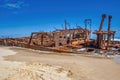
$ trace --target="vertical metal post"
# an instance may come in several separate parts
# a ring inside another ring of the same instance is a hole
[[[31,34],[28,45],[30,45],[32,40],[33,33],[31,33]]]
[[[110,27],[111,23],[112,16],[109,16],[108,21],[108,32],[107,45],[107,49],[108,49],[111,39]]]
[[[44,37],[42,32],[41,37],[41,45],[43,45],[43,39]]]
[[[100,26],[99,31],[100,32],[97,37],[98,37],[97,44],[98,42],[98,48],[101,48],[101,45],[103,40],[102,35],[104,35],[100,33],[102,32],[102,27],[104,23],[104,18],[105,20],[106,16],[104,13],[102,16],[102,18]]]

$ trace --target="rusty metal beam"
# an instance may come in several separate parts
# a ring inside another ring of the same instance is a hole
[[[98,34],[97,37],[98,37],[97,40],[98,48],[101,48],[102,44],[103,38],[102,34]],[[102,32],[102,28],[104,23],[104,19],[106,18],[106,14],[103,14],[102,17],[101,24],[100,25],[99,32]]]
[[[43,45],[43,39],[44,41],[43,37],[44,39],[44,34],[41,34],[41,45]]]
[[[108,21],[108,32],[107,45],[107,49],[108,49],[111,39],[110,29],[112,16],[109,16]]]
[[[28,44],[29,46],[31,44],[32,38],[34,33],[31,33],[31,34]]]
[[[104,19],[106,18],[106,14],[104,14],[103,13],[101,22],[100,26],[99,31],[102,31],[102,27],[104,23]]]

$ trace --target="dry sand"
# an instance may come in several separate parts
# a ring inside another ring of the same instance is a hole
[[[42,64],[38,62],[22,62],[4,61],[3,56],[13,55],[17,53],[11,50],[8,49],[10,48],[4,48],[0,47],[0,80],[63,80],[63,79],[67,80],[71,80],[71,78],[69,76],[70,72],[66,70],[65,70],[61,67],[57,66],[53,66],[46,64]]]
[[[4,58],[6,61],[1,60],[5,63],[8,62],[12,65],[8,66],[7,64],[0,63],[0,66],[3,66],[4,64],[4,67],[0,67],[0,75],[1,80],[120,80],[120,65],[115,63],[113,59],[106,59],[86,57],[79,55],[74,55],[63,53],[57,53],[43,52],[31,50],[26,49],[22,48],[6,48],[0,47],[0,51],[0,55],[5,56]],[[10,56],[4,55],[1,52],[2,50],[5,54],[5,51],[12,51],[12,52],[8,52],[12,54],[7,54]],[[16,54],[13,52],[14,51],[16,52]]]

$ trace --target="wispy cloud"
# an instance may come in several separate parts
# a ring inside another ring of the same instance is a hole
[[[22,8],[22,5],[21,5],[17,3],[7,3],[3,6],[6,8],[13,8],[18,9]]]
[[[4,0],[4,2],[1,6],[1,7],[9,9],[20,9],[26,6],[27,6],[29,5],[24,2],[25,1],[19,0],[16,1],[12,0]]]
[[[25,2],[27,1],[25,0],[0,0],[0,8],[2,8],[12,13],[12,14],[16,14],[23,13],[22,9],[23,9],[29,6],[29,4]]]

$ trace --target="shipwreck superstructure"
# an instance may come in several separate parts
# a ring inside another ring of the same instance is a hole
[[[65,50],[70,51],[74,51],[74,49],[87,48],[101,49],[108,50],[112,47],[120,47],[120,42],[118,42],[114,41],[114,37],[116,32],[117,31],[111,30],[111,25],[112,15],[108,16],[108,28],[107,30],[103,30],[103,26],[106,15],[104,14],[103,13],[102,18],[100,25],[99,30],[94,30],[96,31],[92,32],[91,31],[92,24],[91,26],[92,20],[90,19],[85,19],[84,24],[85,22],[85,26],[81,27],[81,26],[76,25],[76,27],[72,28],[70,28],[68,23],[65,19],[64,24],[64,28],[62,29],[55,29],[54,31],[50,32],[32,32],[30,36],[26,37],[18,38],[8,38],[0,39],[0,43],[1,45],[10,46],[16,46],[35,49],[41,50],[45,49],[46,50],[51,50],[55,51],[55,50],[59,51],[59,50],[63,51]],[[98,36],[97,37],[95,40],[91,39],[91,33],[92,33]],[[88,30],[88,24],[90,28]]]
[[[106,15],[104,14],[103,13],[102,18],[99,30],[97,31],[95,31],[92,33],[97,35],[96,44],[95,42],[96,48],[104,49],[108,49],[111,44],[111,39],[115,40],[114,39],[115,33],[117,31],[110,30],[111,22],[112,16],[109,16],[108,19],[108,30],[105,31],[103,30],[102,29],[104,22],[105,17],[106,19]]]
[[[90,32],[90,31],[86,29],[84,29],[78,26],[77,28],[72,29],[58,30],[51,32],[35,32],[31,33],[31,36],[29,41],[29,45],[36,45],[50,47],[65,46],[73,45],[75,44],[77,45],[82,44],[86,44],[84,43],[90,39],[90,34],[89,36]]]

